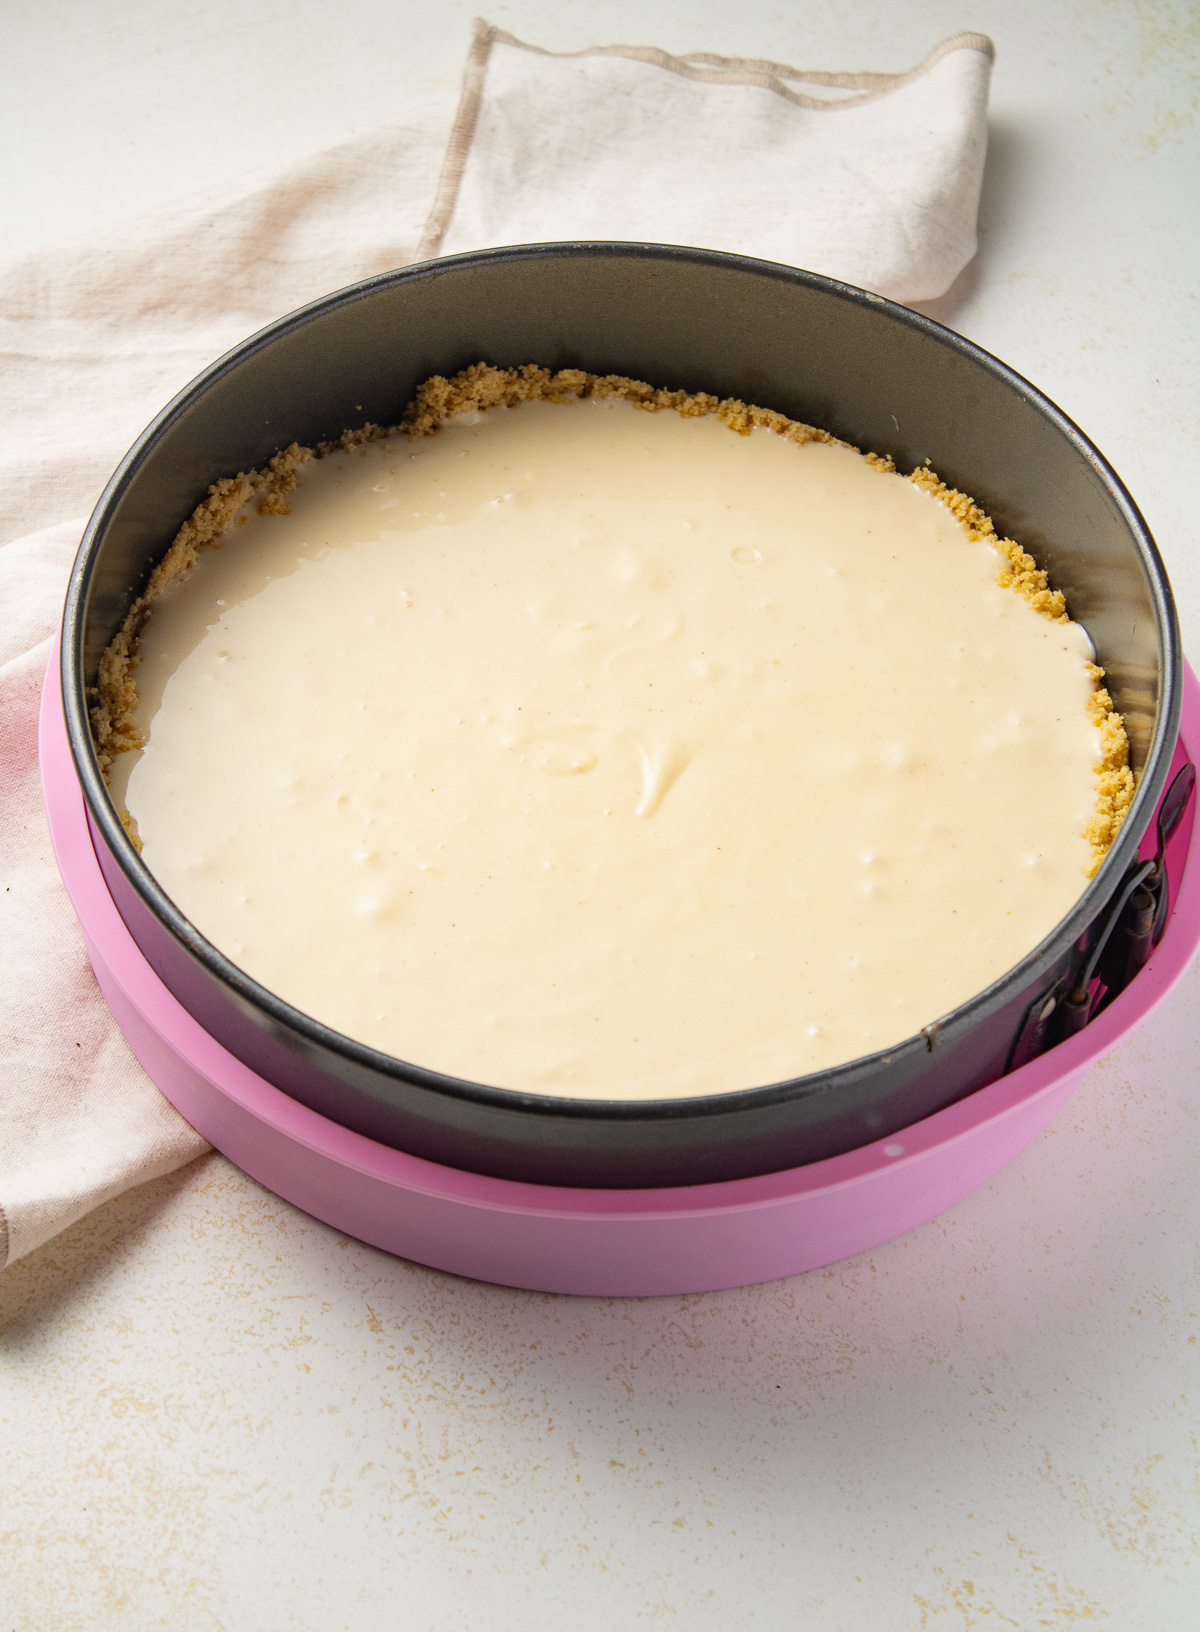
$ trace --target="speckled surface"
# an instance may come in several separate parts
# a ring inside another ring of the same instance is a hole
[[[735,1293],[654,1300],[576,1300],[483,1287],[391,1259],[297,1214],[216,1156],[122,1198],[10,1270],[1,1281],[6,1462],[4,1613],[15,1628],[434,1628],[609,1627],[656,1620],[692,1627],[1055,1627],[1095,1621],[1121,1628],[1186,1628],[1199,1586],[1195,1460],[1196,1302],[1188,1303],[1200,1210],[1195,1164],[1200,1088],[1183,1093],[1162,1078],[1180,1065],[1179,1018],[1200,1014],[1200,981],[1192,977],[1173,1010],[1096,1068],[1058,1123],[995,1181],[933,1225],[832,1269]]]
[[[391,1259],[304,1217],[214,1156],[116,1201],[0,1276],[0,1632],[151,1629],[472,1632],[661,1625],[884,1632],[1110,1627],[1116,1632],[1188,1632],[1200,1618],[1200,1079],[1200,975],[1196,970],[1143,1030],[1095,1068],[1058,1122],[992,1183],[928,1227],[832,1269],[739,1292],[647,1301],[572,1300],[477,1285]],[[1166,4],[862,3],[812,7],[530,0],[493,8],[493,21],[553,47],[620,38],[834,66],[906,67],[955,28],[991,31],[999,46],[982,258],[937,312],[1032,377],[1096,436],[1148,513],[1176,582],[1193,662],[1200,628],[1200,563],[1193,519],[1197,395],[1196,244],[1195,10]],[[366,0],[217,0],[202,13],[175,3],[11,0],[0,16],[0,138],[39,136],[0,202],[11,247],[45,241],[385,118],[398,99],[453,96],[471,8],[455,0],[431,14],[406,0],[382,13]],[[212,115],[202,143],[177,113],[181,86],[200,77]],[[237,21],[237,61],[213,42]]]

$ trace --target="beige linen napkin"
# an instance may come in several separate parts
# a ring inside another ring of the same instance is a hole
[[[480,23],[469,59],[464,91],[422,254],[434,254],[559,238],[639,239],[737,251],[821,271],[906,303],[941,296],[976,251],[976,215],[986,147],[986,111],[993,47],[982,34],[962,33],[943,42],[919,66],[904,74],[803,72],[774,62],[696,54],[680,58],[648,47],[602,47],[570,54],[548,54]]]
[[[992,47],[981,35],[956,35],[907,75],[814,74],[774,65],[619,46],[555,57],[478,24],[457,116],[438,106],[295,163],[286,169],[0,267],[0,957],[0,1266],[24,1255],[110,1196],[177,1167],[208,1148],[159,1095],[125,1046],[91,976],[78,929],[55,870],[36,782],[37,699],[68,572],[86,516],[126,447],[169,397],[231,344],[295,306],[343,284],[423,256],[509,242],[588,236],[672,240],[785,259],[909,301],[941,294],[973,252]]]

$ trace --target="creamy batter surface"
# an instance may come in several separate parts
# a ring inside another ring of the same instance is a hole
[[[251,516],[162,595],[142,637],[138,683],[145,750],[118,760],[112,790],[136,820],[148,866],[194,925],[250,975],[299,1008],[371,1046],[452,1075],[533,1092],[609,1098],[684,1096],[763,1085],[866,1054],[908,1037],[1003,974],[1050,931],[1085,888],[1099,746],[1084,631],[1043,617],[997,580],[998,556],[928,494],[843,447],[810,443],[597,398],[461,415],[436,436],[338,452],[307,467],[288,516]]]

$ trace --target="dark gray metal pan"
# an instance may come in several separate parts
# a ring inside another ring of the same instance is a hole
[[[220,360],[168,405],[127,454],[90,520],[72,576],[64,617],[63,684],[68,731],[101,866],[120,913],[147,959],[180,1002],[229,1050],[282,1090],[342,1125],[415,1154],[470,1170],[544,1183],[612,1187],[680,1185],[752,1175],[818,1160],[893,1132],[1001,1075],[1028,1041],[1029,1020],[1078,968],[1161,797],[1177,735],[1181,682],[1177,621],[1162,561],[1134,502],[1099,452],[1052,403],[995,358],[924,317],[864,292],[803,271],[713,252],[639,244],[563,244],[484,252],[404,269],[333,294],[267,328]],[[338,1034],[268,993],[203,938],[157,885],[123,830],[96,764],[85,708],[99,658],[171,537],[216,477],[256,467],[289,442],[314,443],[367,420],[394,424],[418,383],[483,359],[502,367],[535,361],[739,397],[825,428],[908,469],[926,460],[1034,553],[1090,635],[1128,729],[1139,786],[1132,811],[1104,864],[1070,915],[1011,972],[918,1035],[882,1053],[788,1082],[693,1099],[637,1102],[558,1100],[463,1082],[382,1054]]]

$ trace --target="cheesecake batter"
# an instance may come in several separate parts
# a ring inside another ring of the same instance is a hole
[[[434,436],[353,445],[306,466],[285,515],[244,508],[242,525],[163,591],[140,639],[137,722],[146,747],[117,757],[112,792],[134,818],[149,868],[198,930],[265,987],[348,1036],[447,1074],[536,1093],[611,1098],[686,1096],[763,1085],[867,1054],[908,1037],[1001,976],[1053,928],[1085,888],[1101,748],[1088,637],[997,582],[998,554],[922,487],[831,441],[792,442],[763,428],[739,436],[718,418],[642,412],[616,396],[460,413]]]

